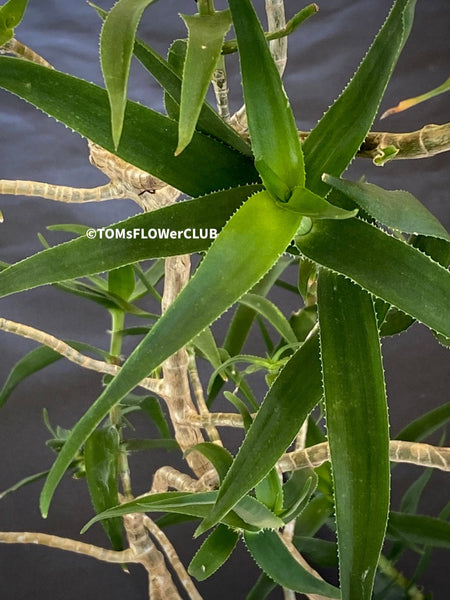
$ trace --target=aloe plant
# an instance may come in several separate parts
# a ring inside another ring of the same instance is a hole
[[[174,42],[166,59],[136,34],[140,20],[156,8],[151,0],[119,0],[109,12],[93,5],[91,15],[98,23],[103,86],[62,72],[14,37],[27,2],[8,2],[0,14],[0,86],[87,138],[91,160],[111,181],[96,188],[72,188],[29,181],[0,180],[0,192],[78,203],[130,197],[142,212],[113,223],[107,216],[104,228],[77,224],[49,226],[76,237],[52,246],[41,236],[44,249],[11,264],[0,264],[0,298],[45,286],[95,302],[109,316],[108,350],[94,346],[80,324],[80,340],[63,340],[27,323],[0,317],[0,329],[39,344],[12,366],[0,392],[0,407],[15,400],[22,381],[62,358],[103,376],[101,390],[67,428],[53,425],[53,409],[43,415],[55,461],[4,490],[0,498],[43,478],[39,507],[42,516],[51,518],[60,482],[69,475],[86,480],[93,511],[82,532],[101,523],[110,549],[47,533],[0,531],[0,542],[42,544],[120,564],[138,563],[147,571],[149,598],[207,598],[203,582],[215,576],[238,548],[246,547],[262,573],[257,581],[249,582],[244,598],[265,598],[277,587],[290,599],[298,593],[310,598],[425,598],[416,581],[430,559],[431,549],[450,546],[447,506],[435,517],[417,511],[431,469],[450,470],[450,448],[423,442],[450,419],[447,403],[405,426],[395,440],[390,432],[388,411],[395,402],[386,388],[380,341],[421,322],[444,347],[450,341],[450,235],[421,201],[407,191],[387,189],[346,173],[354,158],[370,156],[378,166],[402,158],[428,158],[448,149],[448,126],[427,126],[409,134],[376,133],[372,129],[387,86],[413,26],[416,0],[396,0],[350,82],[309,132],[298,131],[293,106],[302,106],[302,91],[289,100],[282,83],[287,37],[318,11],[316,4],[304,8],[286,23],[282,0],[266,0],[269,31],[265,31],[251,0],[229,0],[227,9],[218,11],[211,0],[198,0],[196,14],[182,14],[188,39]],[[133,56],[163,89],[167,115],[127,98]],[[238,53],[245,106],[229,117],[226,76],[227,55]],[[402,498],[400,511],[392,500],[395,463],[410,463],[426,468]],[[144,453],[150,466],[157,449],[171,450],[163,466],[146,472],[147,489],[137,489],[131,453]],[[172,526],[187,520],[196,524],[189,543],[191,562],[183,566],[170,539]],[[410,548],[419,555],[417,570],[402,576],[396,561]],[[295,299],[295,311],[289,315],[271,292],[276,286]],[[246,339],[255,328],[260,332],[258,354],[246,350]],[[244,439],[237,453],[225,427],[239,429]],[[217,113],[205,100],[211,81],[217,98]],[[137,437],[134,423],[146,418],[145,437]],[[226,313],[224,341],[215,322]],[[264,390],[251,375],[259,371],[265,375]],[[192,276],[190,256],[201,253]],[[324,577],[323,567],[333,566],[336,575]]]

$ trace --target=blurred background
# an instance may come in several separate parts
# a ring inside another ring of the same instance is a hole
[[[284,80],[300,129],[310,130],[347,83],[383,22],[392,2],[388,0],[321,0],[320,11],[289,38],[289,58]],[[52,424],[70,428],[101,392],[101,377],[61,360],[31,377],[17,388],[0,414],[0,492],[27,476],[49,468],[54,455],[44,442],[50,437],[43,423],[42,410],[47,407]],[[34,546],[0,545],[0,597],[17,600],[80,599],[140,600],[146,597],[147,583],[143,569],[131,566],[131,575],[124,574],[119,567],[61,551]],[[86,140],[25,103],[0,89],[0,179],[25,179],[88,188],[105,183],[107,178],[89,164]],[[388,389],[392,438],[405,424],[448,399],[449,382],[448,355],[424,326],[416,325],[395,339],[384,339],[383,350]],[[102,85],[98,56],[99,17],[84,1],[30,0],[26,15],[15,36],[40,54],[58,69]],[[70,205],[40,199],[1,196],[0,205],[5,221],[0,228],[0,261],[15,262],[42,249],[37,233],[42,233],[51,245],[68,238],[62,233],[46,231],[48,224],[79,223],[97,228],[134,215],[138,208],[128,199],[98,204]],[[450,52],[448,0],[418,1],[414,27],[387,91],[379,114],[403,99],[420,94],[440,85],[447,78]],[[30,325],[65,339],[77,339],[106,349],[109,314],[97,305],[48,287],[1,299],[0,315]],[[37,482],[5,497],[0,504],[0,530],[45,532],[79,539],[79,530],[93,514],[85,483],[66,477],[58,489],[47,520],[42,520],[37,505],[42,482]],[[394,161],[381,168],[364,159],[355,160],[347,176],[355,180],[364,174],[369,181],[391,189],[407,189],[424,203],[449,229],[448,192],[448,154],[420,161]],[[186,34],[178,12],[195,13],[194,1],[166,0],[150,7],[144,14],[138,35],[165,56],[171,41]],[[245,598],[259,572],[242,547],[216,575],[197,587],[206,599]],[[373,130],[413,131],[427,124],[448,122],[449,96],[442,95],[408,111],[374,123]],[[181,464],[174,455],[156,451],[132,457],[133,481],[136,495],[149,489],[154,467],[168,463]],[[162,92],[136,61],[132,70],[128,97],[163,112]],[[433,563],[420,581],[436,600],[449,598],[448,555],[435,551]],[[13,365],[36,344],[0,331],[0,388]],[[448,484],[443,474],[437,471],[418,511],[436,517],[448,499]],[[192,525],[187,524],[167,531],[186,565],[200,544],[191,541]],[[417,467],[400,466],[394,471],[392,507],[399,509],[399,498],[417,474]],[[242,103],[236,55],[228,60],[231,109],[236,111]],[[107,541],[99,525],[84,535],[82,540],[107,547]],[[287,313],[296,308],[287,292],[279,291],[273,297]],[[410,575],[414,569],[415,557],[407,555],[400,565]],[[303,7],[298,2],[286,0],[287,18]],[[257,352],[261,342],[255,334],[246,350]],[[218,344],[222,341],[224,322],[216,323]],[[111,8],[111,0],[96,0],[103,9]],[[143,418],[136,426],[143,436],[147,424]],[[238,447],[240,436],[231,439],[231,450]],[[254,2],[262,16],[264,2]]]

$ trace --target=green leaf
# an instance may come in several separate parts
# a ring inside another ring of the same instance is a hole
[[[184,21],[188,31],[188,38],[186,58],[184,62],[182,87],[181,92],[178,144],[174,155],[179,155],[191,141],[209,85],[218,61],[225,36],[231,25],[231,15],[229,10],[217,11],[212,14],[180,15]]]
[[[307,177],[306,186],[316,194],[324,195],[330,187],[320,179],[324,172],[339,177],[354,157],[370,129],[386,87],[411,28],[416,0],[396,0],[388,17],[354,76],[339,97],[325,114],[303,144]]]
[[[122,400],[121,404],[124,406],[136,406],[155,424],[163,438],[170,438],[170,431],[169,426],[158,399],[154,397],[144,396],[136,396],[130,394]]]
[[[217,492],[203,492],[199,493],[179,492],[167,492],[142,497],[134,501],[125,503],[107,510],[91,519],[80,532],[83,533],[96,522],[108,518],[125,515],[131,512],[164,512],[203,517],[208,513],[217,496]],[[253,498],[246,495],[235,508],[235,510],[224,518],[223,522],[231,527],[241,529],[248,529],[252,531],[256,531],[264,527],[269,528],[276,528],[282,526],[282,521],[274,515],[263,505]]]
[[[407,441],[419,441],[429,436],[437,429],[443,426],[450,421],[450,403],[445,403],[445,404],[427,412],[423,415],[412,422],[404,428],[397,434],[396,439]]]
[[[318,478],[313,469],[301,469],[301,470],[293,472],[287,481],[283,486],[284,505],[284,509],[280,516],[286,523],[298,516],[308,503],[310,497],[317,487]]]
[[[272,468],[262,481],[259,482],[255,487],[255,497],[277,515],[281,513],[283,505],[283,490],[279,475],[276,468]]]
[[[289,323],[278,307],[266,298],[257,294],[247,293],[239,300],[240,304],[247,306],[263,316],[282,336],[288,343],[297,343],[297,338]]]
[[[249,131],[257,168],[267,189],[276,197],[285,201],[296,186],[303,186],[305,181],[303,157],[293,114],[281,82],[279,74],[270,53],[261,25],[249,0],[229,0],[229,5],[232,13],[239,49],[245,103],[247,110]]]
[[[377,321],[371,297],[368,293],[339,275],[323,270],[319,273],[318,290],[318,304],[327,426],[334,485],[336,518],[342,600],[371,600],[374,578],[384,538],[389,506],[389,433],[385,387]]]
[[[395,539],[405,540],[412,544],[421,544],[433,547],[450,548],[450,522],[438,518],[421,515],[413,515],[394,512],[389,513],[388,532],[388,536]]]
[[[111,427],[105,429],[101,429],[93,432],[86,441],[84,452],[87,482],[93,506],[96,512],[101,512],[115,506],[118,500],[118,490],[117,469],[119,450],[119,434],[115,428]],[[115,550],[123,550],[122,531],[122,522],[120,518],[116,517],[101,522]]]
[[[62,355],[45,346],[41,346],[32,350],[19,360],[11,370],[5,383],[0,391],[0,409],[4,405],[13,391],[19,383],[29,376],[62,358]],[[99,350],[81,342],[77,342],[68,340],[67,344],[79,351],[92,351],[104,359],[109,357],[108,353]]]
[[[216,470],[220,480],[223,480],[232,462],[233,458],[230,452],[224,448],[212,442],[202,442],[188,449],[184,454],[187,455],[194,451],[198,451],[210,461]]]
[[[32,475],[24,478],[9,488],[1,492],[0,493],[0,500],[10,493],[11,493],[33,482],[43,478],[48,474],[49,470],[47,470]]]
[[[154,0],[118,0],[107,15],[102,28],[100,40],[100,56],[102,70],[111,108],[111,121],[113,142],[116,150],[119,144],[122,131],[126,104],[128,81],[137,27],[144,11]]]
[[[9,41],[14,35],[14,28],[21,22],[28,2],[28,0],[9,0],[7,3],[0,7],[0,47]]]
[[[280,373],[265,398],[227,475],[220,488],[216,504],[211,512],[198,529],[197,536],[221,520],[243,496],[262,480],[289,446],[310,412],[320,399],[322,393],[318,341],[317,333],[309,339],[292,357]]]
[[[244,532],[244,538],[245,542],[252,556],[257,563],[269,577],[285,588],[304,594],[319,594],[328,598],[341,598],[339,589],[317,578],[304,568],[292,555],[283,543],[278,534],[272,531],[263,531],[258,533]]]
[[[210,328],[207,328],[200,333],[192,340],[192,344],[211,365],[214,369],[218,369],[222,363],[221,357],[214,338]]]
[[[380,119],[382,119],[392,114],[398,113],[408,109],[420,103],[428,100],[434,97],[450,90],[450,78],[447,78],[441,85],[427,92],[416,97],[409,98],[400,102],[398,105],[385,111],[381,116]]]
[[[327,541],[317,538],[301,536],[294,536],[293,541],[295,546],[306,559],[314,564],[324,567],[338,567],[337,545],[335,542]]]
[[[330,203],[320,196],[303,187],[295,187],[287,204],[288,208],[302,215],[315,219],[346,219],[354,217],[359,210],[346,210]]]
[[[321,493],[318,493],[307,505],[299,516],[297,517],[295,525],[295,535],[308,536],[314,536],[327,521],[333,513],[334,505],[332,499],[329,498]]]
[[[315,222],[310,233],[295,239],[302,254],[321,265],[348,277],[378,297],[383,299],[435,330],[450,338],[450,309],[448,301],[450,294],[450,274],[442,267],[414,248],[367,223],[356,219],[335,222],[331,220]]]
[[[299,220],[292,217],[292,213],[281,208],[275,203],[267,192],[263,191],[251,196],[227,223],[211,247],[193,278],[126,361],[118,374],[75,426],[70,437],[53,466],[42,492],[41,501],[41,511],[46,516],[51,498],[56,487],[76,452],[112,407],[137,385],[149,373],[211,323],[260,279],[277,260],[295,233]],[[252,256],[251,262],[246,258]]]
[[[245,600],[265,600],[271,592],[276,586],[276,583],[268,577],[265,573],[261,573],[257,581],[248,594]]]
[[[352,182],[344,179],[340,179],[324,174],[321,179],[350,198],[375,219],[380,223],[392,229],[396,229],[405,233],[416,234],[441,238],[450,241],[450,236],[437,218],[432,215],[421,202],[408,192],[400,190],[386,190],[373,184],[365,182]]]
[[[170,58],[167,62],[155,51],[141,40],[135,38],[134,53],[141,63],[155,78],[165,91],[165,104],[168,97],[173,106],[177,108],[176,113],[167,112],[172,119],[178,120],[179,106],[181,95],[181,79],[186,51],[186,40],[175,40],[171,47],[176,50],[178,56],[182,58],[179,71],[174,64],[170,64]],[[217,138],[247,156],[252,156],[250,147],[244,139],[231,127],[226,123],[220,117],[208,103],[204,101],[198,121],[198,129]],[[108,13],[92,3],[88,2],[97,12],[101,18],[105,19]]]
[[[149,258],[162,257],[206,250],[210,246],[212,238],[196,239],[192,234],[194,222],[198,238],[200,230],[212,229],[219,231],[229,217],[248,196],[258,188],[253,185],[213,194],[193,200],[179,203],[148,213],[141,214],[110,226],[108,229],[120,230],[111,240],[98,233],[94,239],[84,236],[49,249],[21,261],[0,272],[0,297],[38,286],[110,270],[125,265]],[[148,239],[148,230],[175,231],[191,231],[189,239],[182,235],[179,239],[163,238]],[[145,233],[135,238],[134,230]]]
[[[217,527],[202,545],[190,563],[188,569],[189,574],[193,576],[199,581],[203,581],[209,577],[221,567],[231,554],[235,547],[239,538],[239,534],[228,527],[224,525],[218,525]]]
[[[134,290],[135,284],[134,270],[130,265],[126,265],[117,269],[114,269],[108,272],[108,291],[118,296],[126,301],[130,298]]]
[[[157,177],[190,196],[196,196],[217,190],[255,182],[258,177],[251,160],[215,139],[195,131],[190,147],[178,157],[174,157],[173,152],[177,137],[177,124],[170,119],[137,103],[127,101],[126,116],[120,144],[116,153],[109,128],[110,112],[106,90],[85,81],[33,63],[0,55],[0,86],[21,97],[90,140],[131,164]]]
[[[228,391],[224,391],[224,395],[227,400],[232,403],[234,407],[238,410],[242,417],[245,431],[248,431],[253,421],[252,417],[246,405],[237,395],[232,393]]]

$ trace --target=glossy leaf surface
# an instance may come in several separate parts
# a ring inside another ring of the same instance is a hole
[[[450,275],[448,271],[417,250],[403,242],[392,237],[369,224],[357,219],[338,221],[317,221],[307,235],[296,238],[296,242],[302,254],[321,265],[347,276],[364,288],[410,315],[434,330],[450,337],[450,307],[448,301],[450,294]]]
[[[224,525],[218,525],[217,527],[204,542],[192,560],[189,565],[188,572],[199,581],[203,581],[212,575],[228,558],[234,549],[239,538],[239,534],[228,527]]]
[[[0,86],[21,97],[87,138],[126,161],[155,176],[191,196],[198,196],[212,191],[255,182],[258,177],[251,160],[211,137],[195,132],[188,150],[178,157],[174,157],[173,152],[177,138],[177,124],[166,117],[139,104],[128,101],[126,109],[126,118],[119,147],[115,153],[109,126],[110,110],[106,91],[98,86],[51,69],[26,61],[0,56]]]
[[[292,555],[283,543],[277,533],[273,531],[263,531],[258,533],[244,532],[244,540],[252,556],[265,573],[283,587],[303,594],[319,594],[328,598],[340,599],[339,589],[317,578],[305,569]]]
[[[371,600],[374,577],[383,543],[389,507],[389,433],[386,396],[377,321],[371,295],[343,277],[321,269],[318,284],[318,302],[323,376],[327,427],[333,476],[340,571],[340,581],[343,600]]]
[[[279,207],[264,190],[250,197],[228,222],[212,245],[193,278],[126,361],[119,372],[97,400],[77,423],[53,466],[42,492],[41,501],[42,514],[46,515],[53,492],[78,449],[112,407],[119,401],[153,370],[217,318],[256,283],[273,265],[291,240],[300,221],[292,217],[292,213]],[[247,258],[249,254],[254,257],[250,264]]]
[[[238,42],[245,102],[247,111],[249,129],[256,165],[266,187],[273,195],[281,200],[287,200],[293,188],[304,184],[304,172],[303,157],[293,114],[284,90],[276,67],[271,55],[262,29],[255,12],[249,0],[230,0],[229,3]]]

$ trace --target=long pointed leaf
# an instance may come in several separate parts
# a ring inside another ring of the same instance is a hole
[[[293,356],[280,373],[268,393],[251,427],[220,488],[216,504],[211,512],[198,529],[198,535],[213,526],[223,518],[241,498],[264,478],[292,442],[309,413],[320,400],[322,392],[318,342],[318,335],[316,334],[306,342]]]
[[[319,221],[314,224],[310,233],[296,238],[297,245],[302,253],[312,260],[332,270],[347,276],[364,288],[410,315],[431,328],[450,338],[450,308],[448,300],[450,296],[450,273],[418,250],[363,221],[352,219],[337,222],[331,221]]]
[[[218,61],[225,36],[231,25],[231,15],[229,10],[214,12],[210,14],[181,15],[188,30],[188,40],[186,58],[184,62],[180,107],[178,144],[175,152],[176,156],[181,153],[191,141],[209,85]]]
[[[120,235],[115,233],[113,239],[97,233],[94,240],[84,236],[49,249],[25,259],[0,272],[0,297],[38,286],[76,278],[105,271],[142,260],[207,250],[213,240],[209,235],[201,240],[199,232],[212,229],[219,231],[230,216],[250,194],[257,190],[258,186],[247,186],[176,204],[150,213],[141,214],[110,226],[109,229],[120,230]],[[182,235],[173,239],[170,235],[149,239],[149,231],[189,231],[188,236]],[[193,222],[197,233],[197,240],[193,232]]]
[[[245,104],[247,109],[249,130],[257,167],[268,190],[281,200],[287,200],[293,188],[304,184],[304,172],[303,157],[293,114],[282,85],[280,77],[269,50],[261,25],[249,0],[229,0],[229,5],[231,10],[239,48]]]
[[[239,538],[239,533],[224,525],[219,525],[201,546],[190,563],[187,571],[199,581],[203,581],[212,575],[228,558],[234,549]]]
[[[0,86],[19,96],[92,141],[128,162],[154,175],[187,194],[193,196],[257,181],[258,177],[250,159],[212,138],[196,132],[188,149],[178,157],[174,157],[173,152],[177,138],[177,124],[166,117],[139,104],[128,101],[124,126],[120,145],[115,152],[109,126],[110,112],[106,90],[85,81],[33,63],[0,55]]]
[[[125,111],[128,82],[136,31],[144,10],[156,0],[118,0],[108,14],[103,24],[100,41],[100,55],[102,69],[111,109],[111,121],[113,142],[117,149],[122,131]]]
[[[76,425],[53,466],[42,492],[41,501],[42,514],[46,515],[53,492],[78,449],[112,407],[137,385],[149,373],[211,323],[246,292],[271,268],[292,238],[302,217],[295,218],[292,212],[284,209],[274,202],[267,192],[263,191],[251,196],[229,221],[212,245],[193,278],[124,364],[119,373]]]
[[[355,155],[370,129],[386,87],[398,58],[411,29],[416,0],[396,0],[386,21],[354,76],[340,96],[325,114],[304,143],[305,166],[307,175],[306,187],[322,196],[330,187],[320,179],[324,172],[337,176],[341,175]]]
[[[375,573],[384,538],[389,507],[389,434],[386,397],[377,321],[372,300],[369,294],[343,277],[322,269],[319,275],[318,288],[318,301],[323,375],[329,444],[334,486],[342,600],[370,600]]]

